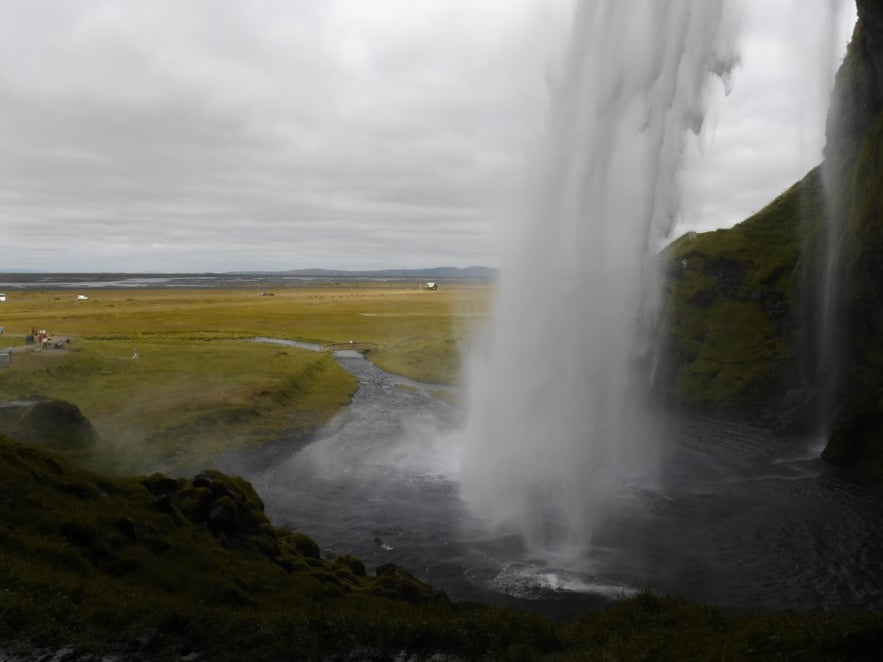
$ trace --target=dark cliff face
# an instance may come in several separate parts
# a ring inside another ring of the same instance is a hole
[[[734,228],[679,239],[663,253],[668,265],[665,356],[658,383],[666,397],[677,404],[744,415],[787,430],[820,428],[819,412],[825,410],[834,418],[826,459],[869,467],[883,476],[883,3],[873,0],[857,0],[858,20],[843,63],[837,72],[826,130],[825,162],[756,215]],[[828,310],[834,317],[835,334],[826,334],[820,313],[829,258],[833,264],[837,305]],[[837,355],[837,371],[826,363],[826,355]],[[830,254],[827,245],[838,247]]]
[[[857,0],[858,19],[846,57],[836,76],[826,128],[825,158],[829,160],[849,160],[854,159],[868,131],[874,122],[883,106],[883,13],[876,0]]]
[[[861,42],[861,50],[871,66],[871,70],[876,76],[876,89],[878,93],[876,98],[878,103],[883,102],[879,92],[883,90],[883,11],[878,0],[857,0],[858,22],[862,29]]]
[[[837,214],[843,230],[838,266],[843,274],[840,295],[842,300],[844,377],[843,389],[834,403],[836,416],[824,457],[835,462],[859,465],[883,476],[883,8],[878,1],[858,0],[857,5],[859,19],[846,57],[837,75],[828,122],[826,156],[836,186],[833,213]]]

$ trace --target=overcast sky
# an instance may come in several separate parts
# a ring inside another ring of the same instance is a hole
[[[571,0],[0,0],[0,270],[171,272],[290,269],[316,267],[351,269],[496,264],[500,233],[513,232],[531,145],[542,131],[547,100],[546,81],[566,36]],[[827,90],[855,20],[851,0],[742,0],[741,58],[729,97],[720,84],[711,88],[714,119],[691,145],[683,178],[686,198],[680,230],[729,226],[757,210],[820,161]]]

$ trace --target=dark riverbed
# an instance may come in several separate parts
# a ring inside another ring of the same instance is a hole
[[[457,411],[432,395],[432,387],[387,374],[357,354],[342,353],[337,361],[361,380],[352,405],[307,447],[283,443],[221,459],[221,469],[246,476],[262,494],[272,521],[311,533],[327,555],[355,554],[370,567],[389,562],[401,564],[456,598],[516,603],[554,613],[571,613],[609,598],[649,588],[718,605],[775,610],[883,606],[883,538],[879,524],[881,496],[858,481],[821,463],[810,440],[781,438],[749,426],[721,420],[686,420],[667,433],[665,471],[658,485],[634,487],[616,503],[607,522],[578,563],[563,567],[528,555],[517,538],[491,535],[469,512],[458,495]]]

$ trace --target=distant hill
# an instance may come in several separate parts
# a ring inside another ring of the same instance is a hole
[[[295,276],[333,278],[409,278],[433,280],[458,279],[481,280],[496,280],[498,273],[497,269],[480,266],[472,266],[464,268],[443,266],[439,267],[420,269],[393,269],[358,271],[319,269],[304,269],[277,271],[273,273]],[[267,272],[238,272],[242,273],[269,273]]]

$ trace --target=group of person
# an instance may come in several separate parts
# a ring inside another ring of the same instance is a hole
[[[25,341],[27,345],[37,344],[43,349],[48,349],[53,346],[51,333],[45,329],[37,330],[35,326],[31,331],[29,335],[25,336]],[[64,343],[61,341],[55,344],[59,347]]]
[[[48,330],[44,329],[39,330],[34,326],[28,335],[24,336],[26,345],[39,345],[41,349],[60,348],[70,344],[70,338],[63,339],[58,341],[53,344],[53,339],[52,335]],[[0,335],[4,335],[5,328],[0,324]],[[10,353],[12,348],[9,348]]]

